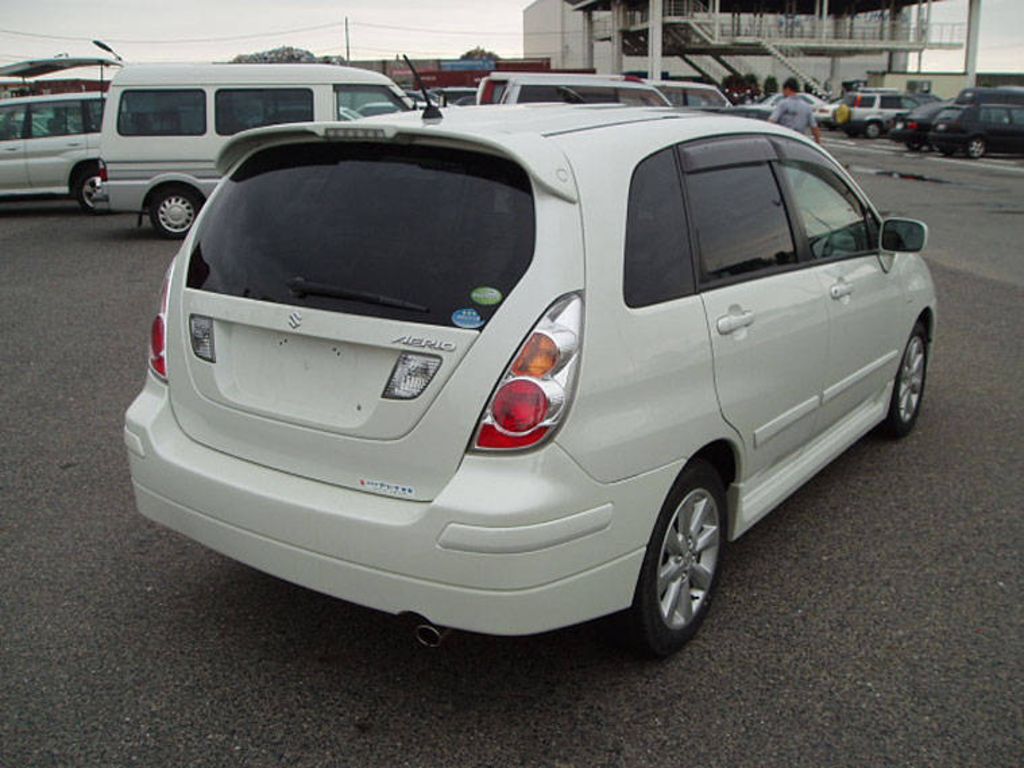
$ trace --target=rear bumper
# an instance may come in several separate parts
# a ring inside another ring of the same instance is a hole
[[[928,133],[928,143],[940,150],[958,150],[964,148],[967,144],[970,138],[967,134],[961,133],[952,133],[932,131]]]
[[[165,387],[151,378],[126,415],[125,437],[138,509],[143,515],[230,557],[278,577],[359,604],[391,613],[414,612],[439,625],[500,635],[529,634],[571,625],[628,607],[654,519],[679,467],[673,466],[608,486],[595,482],[556,444],[519,457],[467,456],[445,489],[432,502],[413,502],[346,489],[259,466],[204,447],[185,435],[175,421]]]

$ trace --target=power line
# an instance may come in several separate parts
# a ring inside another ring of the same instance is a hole
[[[334,23],[262,33],[216,37],[149,40],[139,40],[112,38],[105,38],[107,42],[118,44],[138,44],[157,45],[161,44],[170,45],[188,43],[224,42],[276,36],[329,29],[343,26],[343,21]],[[0,28],[0,33],[14,36],[63,41],[91,41],[91,37],[83,37],[52,35]]]

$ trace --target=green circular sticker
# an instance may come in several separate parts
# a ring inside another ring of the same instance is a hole
[[[487,306],[497,305],[502,301],[503,297],[502,293],[497,288],[484,286],[475,288],[471,292],[470,297],[473,302],[480,305]]]

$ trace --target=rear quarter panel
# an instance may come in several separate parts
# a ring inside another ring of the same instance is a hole
[[[735,435],[721,417],[715,393],[709,335],[700,296],[695,295],[636,310],[626,306],[623,296],[624,242],[630,181],[636,165],[647,156],[682,139],[676,120],[635,126],[625,126],[563,137],[562,143],[572,164],[579,190],[586,259],[586,309],[582,364],[576,398],[567,424],[556,439],[590,475],[603,482],[614,482],[686,459],[709,442],[723,437],[736,441]]]

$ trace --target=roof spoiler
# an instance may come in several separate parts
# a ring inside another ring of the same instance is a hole
[[[288,124],[252,129],[237,134],[221,149],[216,162],[217,171],[224,176],[241,161],[259,149],[286,144],[319,140],[331,141],[381,142],[436,144],[469,144],[515,161],[527,171],[536,183],[550,193],[570,203],[578,202],[578,192],[565,155],[553,142],[539,135],[525,134],[503,134],[500,141],[488,136],[428,125],[406,125],[358,121],[346,122]]]

